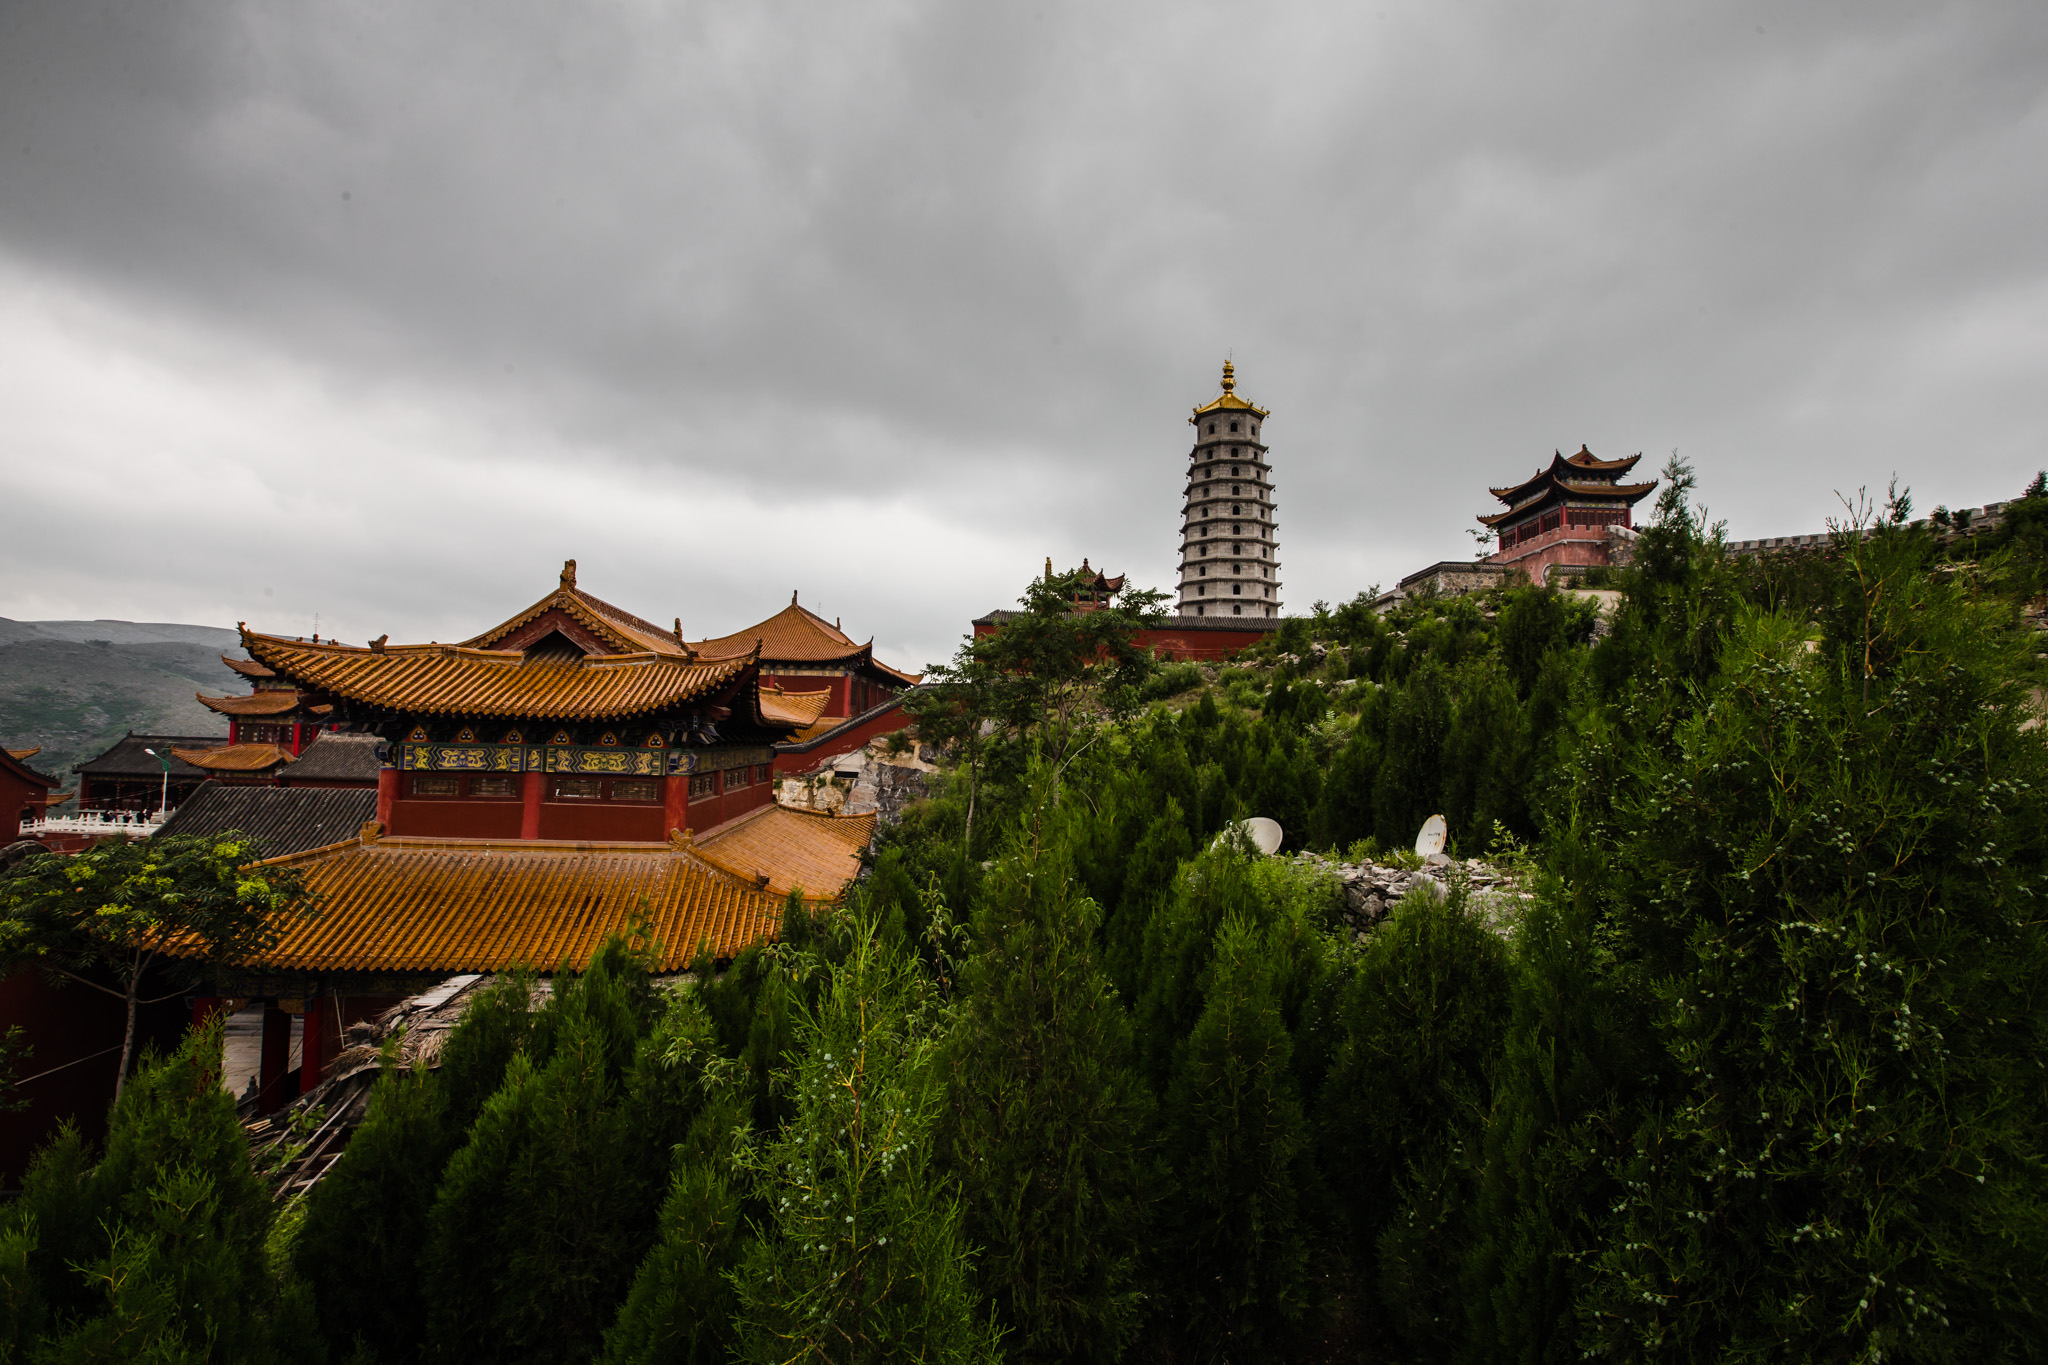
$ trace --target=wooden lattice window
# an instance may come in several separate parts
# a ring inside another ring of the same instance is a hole
[[[455,774],[415,773],[411,782],[411,794],[416,797],[439,798],[454,797],[458,795],[459,779]]]
[[[619,778],[612,781],[611,798],[616,801],[641,802],[651,802],[658,799],[658,788],[656,780],[651,778]]]
[[[693,775],[690,780],[689,796],[693,800],[708,798],[716,794],[715,776],[709,773]]]
[[[600,778],[557,778],[555,786],[555,796],[557,800],[570,801],[597,801],[603,798],[603,784]]]

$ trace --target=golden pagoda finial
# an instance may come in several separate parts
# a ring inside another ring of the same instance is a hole
[[[1234,392],[1234,363],[1226,358],[1222,373],[1222,390],[1227,394]]]

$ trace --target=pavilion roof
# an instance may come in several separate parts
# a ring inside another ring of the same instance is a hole
[[[274,671],[252,660],[234,658],[223,654],[220,661],[232,671],[246,678],[253,680],[270,679],[276,676]]]
[[[145,734],[130,732],[101,753],[72,767],[72,771],[91,777],[122,778],[159,778],[164,770],[163,763],[146,751],[153,749],[170,760],[169,773],[172,778],[187,779],[202,776],[202,772],[176,756],[180,751],[201,750],[225,746],[227,736],[176,736]]]
[[[500,647],[522,629],[552,611],[559,610],[599,638],[616,653],[650,652],[663,656],[689,657],[691,651],[681,640],[679,619],[670,631],[582,591],[576,583],[576,560],[566,560],[557,589],[508,620],[463,643],[467,647],[485,649]]]
[[[439,644],[369,648],[299,642],[244,632],[249,652],[306,688],[394,712],[566,720],[618,720],[709,697],[737,679],[754,664],[748,657],[693,664],[680,654],[649,651],[611,655],[536,654]]]
[[[56,786],[55,780],[28,766],[24,759],[40,752],[40,746],[24,750],[0,750],[0,768],[33,785],[39,785],[47,789]]]
[[[213,836],[234,830],[258,840],[262,852],[282,856],[355,838],[364,823],[375,818],[377,793],[369,788],[298,788],[263,785],[227,785],[208,779],[172,813],[154,837],[180,835]]]
[[[195,697],[201,704],[218,713],[239,718],[276,716],[288,714],[299,709],[301,699],[297,690],[292,688],[270,688],[239,696],[210,697],[203,693],[195,693]]]
[[[715,957],[729,958],[749,944],[778,936],[783,895],[772,888],[800,884],[814,903],[841,899],[873,827],[873,816],[795,823],[780,821],[740,839],[741,830],[712,838],[703,851],[686,843],[601,843],[530,840],[466,840],[360,837],[258,864],[296,868],[322,903],[318,916],[295,922],[274,948],[241,967],[326,972],[485,972],[525,966],[544,972],[565,964],[580,971],[607,937],[643,925],[660,946],[657,971],[683,970],[707,941]]]
[[[1569,458],[1556,451],[1549,466],[1540,469],[1528,479],[1514,486],[1488,489],[1494,497],[1510,503],[1520,500],[1524,493],[1532,490],[1546,479],[1573,481],[1583,484],[1607,484],[1631,470],[1642,458],[1640,453],[1617,460],[1603,461],[1592,455],[1588,447],[1582,445],[1581,450]],[[1612,476],[1606,479],[1587,479],[1587,474]]]
[[[755,626],[721,637],[694,642],[691,647],[707,659],[733,657],[758,647],[763,666],[771,669],[777,664],[809,665],[839,663],[852,668],[870,666],[907,684],[915,684],[922,677],[886,666],[873,658],[871,641],[857,644],[837,625],[801,606],[794,591],[790,605]]]
[[[806,692],[787,692],[764,683],[760,688],[761,709],[764,717],[776,722],[795,726],[800,729],[814,725],[823,714],[832,694],[830,688]]]
[[[1656,481],[1638,484],[1570,483],[1560,480],[1520,505],[1499,513],[1477,517],[1481,523],[1490,526],[1527,516],[1533,511],[1556,500],[1572,497],[1602,499],[1631,506],[1657,487]]]
[[[206,749],[175,749],[171,751],[176,758],[206,772],[263,772],[292,761],[292,754],[275,744],[236,744]]]
[[[1247,411],[1256,414],[1262,418],[1269,415],[1268,411],[1257,406],[1235,394],[1234,364],[1227,360],[1223,367],[1221,386],[1223,391],[1219,397],[1206,404],[1194,409],[1189,422],[1197,424],[1204,415],[1220,411]]]
[[[862,852],[873,839],[876,814],[841,816],[797,810],[777,805],[763,807],[698,840],[693,851],[713,866],[754,883],[779,899],[795,889],[809,899],[835,899],[860,870]]]

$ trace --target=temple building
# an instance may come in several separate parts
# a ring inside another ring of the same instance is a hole
[[[1225,361],[1220,396],[1195,410],[1188,421],[1196,427],[1183,503],[1177,611],[1182,616],[1279,618],[1283,607],[1272,479],[1260,430],[1269,413],[1236,394],[1233,363]]]
[[[0,749],[0,848],[19,839],[22,824],[40,817],[49,800],[55,781],[27,765],[39,751],[39,747],[14,750]]]
[[[514,616],[461,644],[351,646],[242,632],[245,651],[278,681],[263,690],[293,689],[291,714],[380,736],[377,819],[385,834],[471,838],[660,842],[676,831],[715,826],[772,801],[772,744],[817,721],[828,698],[826,689],[792,698],[764,679],[756,650],[715,657],[684,642],[679,624],[666,630],[578,589],[574,561],[566,563],[557,589]]]
[[[794,697],[820,691],[828,693],[822,717],[842,721],[881,706],[916,684],[921,676],[893,668],[874,659],[873,642],[855,643],[836,620],[831,623],[800,605],[796,591],[788,607],[754,626],[720,637],[692,642],[690,647],[708,661],[736,658],[757,652],[762,680]]]
[[[1544,583],[1555,567],[1567,571],[1616,563],[1626,557],[1625,543],[1633,537],[1632,507],[1656,488],[1656,482],[1626,483],[1621,481],[1641,459],[1640,454],[1609,461],[1598,460],[1585,446],[1571,458],[1555,453],[1552,463],[1518,485],[1489,490],[1507,510],[1477,519],[1497,537],[1497,550],[1486,562],[1523,572],[1533,583]]]

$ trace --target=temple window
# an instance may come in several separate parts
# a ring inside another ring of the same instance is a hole
[[[1235,433],[1239,431],[1239,422],[1234,420],[1229,423],[1230,432]]]
[[[505,775],[481,775],[470,778],[469,795],[476,798],[499,799],[511,798],[516,795],[513,778]]]
[[[1234,478],[1239,476],[1240,472],[1240,467],[1235,465],[1231,466],[1231,476]]]
[[[563,801],[597,801],[603,798],[603,780],[596,778],[557,778],[555,785],[555,799]]]
[[[1207,571],[1207,565],[1203,565],[1199,567],[1199,576],[1206,577]]]
[[[1197,589],[1198,595],[1206,595],[1206,584],[1198,584]]]
[[[441,798],[458,796],[459,779],[452,774],[414,773],[411,782],[411,794],[416,797]]]
[[[1232,587],[1233,595],[1241,595],[1242,585],[1238,584],[1233,584]]]
[[[749,768],[738,768],[728,771],[725,775],[725,789],[729,791],[748,786],[750,781]]]
[[[772,765],[766,764],[755,765],[755,778],[757,782],[768,782],[771,776]]]
[[[1216,434],[1217,427],[1215,422],[1208,423],[1208,434]]]
[[[714,776],[710,774],[697,774],[690,778],[689,797],[693,800],[707,798],[716,794]]]
[[[650,778],[619,778],[612,780],[611,798],[616,801],[650,802],[658,799],[657,782]]]
[[[1232,484],[1232,496],[1240,496],[1240,486],[1236,484]]]

